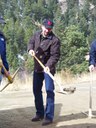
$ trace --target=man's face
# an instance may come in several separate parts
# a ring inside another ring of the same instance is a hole
[[[42,26],[42,35],[45,37],[50,33],[52,29],[51,28],[47,28],[44,26]]]

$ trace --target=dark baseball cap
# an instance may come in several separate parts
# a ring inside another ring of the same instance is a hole
[[[42,24],[47,28],[51,28],[52,29],[54,25],[53,21],[48,19],[45,19]]]

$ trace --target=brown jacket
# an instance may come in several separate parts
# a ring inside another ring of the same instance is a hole
[[[49,67],[52,74],[53,73],[54,75],[55,71],[55,67],[57,62],[58,62],[60,55],[60,40],[52,33],[54,32],[49,33],[51,34],[43,40],[42,38],[41,40],[41,31],[39,31],[35,33],[30,40],[28,46],[28,51],[32,49],[33,50],[35,51],[35,54],[38,58],[44,65]],[[43,70],[39,63],[35,60],[34,59],[35,64],[34,62],[34,70],[38,72],[42,72]]]

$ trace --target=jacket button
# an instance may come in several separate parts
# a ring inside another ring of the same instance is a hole
[[[42,57],[43,56],[40,56],[40,60]]]
[[[38,53],[38,51],[35,52]]]

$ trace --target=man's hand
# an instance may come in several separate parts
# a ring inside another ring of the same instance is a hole
[[[89,68],[90,73],[91,72],[95,70],[95,69],[94,65],[90,65]]]
[[[34,57],[35,55],[35,54],[34,50],[29,50],[29,54]]]
[[[13,78],[11,76],[9,71],[5,74],[4,74],[10,83],[13,83]]]
[[[0,59],[0,68],[2,68],[2,61]]]
[[[45,67],[44,70],[45,73],[51,72],[50,71],[49,67]]]
[[[7,77],[9,82],[12,83],[13,83],[13,79],[9,74]]]

